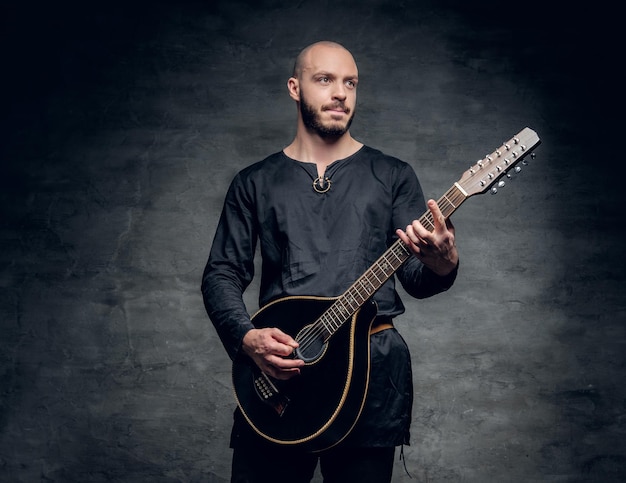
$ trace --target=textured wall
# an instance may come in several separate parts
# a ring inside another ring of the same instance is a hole
[[[624,360],[625,331],[623,190],[619,184],[618,156],[612,152],[621,139],[608,131],[620,113],[610,107],[613,61],[608,12],[545,12],[538,2],[504,6],[500,2],[252,1],[148,3],[144,5],[30,4],[5,8],[3,31],[5,101],[2,108],[0,274],[0,481],[154,482],[228,481],[230,458],[227,441],[233,404],[229,362],[204,312],[199,291],[200,278],[228,182],[237,170],[289,144],[294,132],[295,109],[284,88],[295,54],[308,43],[325,38],[338,40],[352,50],[360,67],[359,107],[352,131],[356,138],[413,164],[428,196],[437,198],[472,164],[524,127],[531,126],[543,138],[537,159],[497,195],[471,198],[454,217],[462,260],[459,280],[450,292],[422,302],[406,300],[408,312],[396,322],[413,352],[415,394],[412,446],[403,449],[411,481],[398,460],[393,482],[424,481],[623,481],[626,476]],[[254,286],[246,296],[251,312],[256,309]]]

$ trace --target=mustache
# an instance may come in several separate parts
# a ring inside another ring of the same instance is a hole
[[[351,110],[347,107],[346,107],[344,103],[340,101],[336,101],[331,104],[326,105],[322,107],[323,112],[324,111],[329,110],[335,110],[339,109],[344,111],[347,114],[349,114]]]

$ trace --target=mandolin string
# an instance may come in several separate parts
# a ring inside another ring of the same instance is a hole
[[[317,323],[309,327],[304,334],[301,345],[302,349],[307,349],[313,342],[323,335],[324,331],[330,336],[358,310],[370,297],[370,292],[366,295],[361,292],[358,287],[359,284],[363,285],[362,279],[367,280],[371,288],[370,291],[372,294],[377,290],[376,285],[381,286],[404,262],[408,257],[408,253],[401,243],[392,245],[381,259],[391,266],[392,270],[385,271],[380,265],[380,260],[376,263],[341,297],[336,300],[319,319]],[[397,260],[395,264],[388,260],[390,254]],[[400,248],[404,256],[400,256],[396,253],[398,248]],[[376,280],[377,284],[373,283],[372,275]],[[349,306],[349,310],[345,307]],[[357,299],[360,298],[361,302]]]
[[[335,332],[331,329],[337,330],[343,323],[353,316],[356,312],[373,294],[377,290],[376,285],[381,286],[404,262],[408,256],[408,254],[401,243],[394,243],[376,263],[345,292],[343,296],[339,297],[319,319],[315,324],[308,328],[303,338],[302,347],[307,348],[314,340],[323,335],[325,329],[329,336]],[[382,260],[393,268],[388,274],[379,266]],[[359,289],[359,285],[364,286],[363,280],[367,281],[371,289],[365,294]],[[387,259],[391,254],[396,261],[395,265]],[[401,251],[404,257],[398,255],[397,251]],[[375,278],[378,284],[373,283],[373,278]],[[333,323],[333,318],[337,321]],[[349,306],[349,310],[345,307]],[[330,316],[334,313],[334,317]]]
[[[303,337],[300,346],[306,349],[326,331],[330,336],[342,325],[355,314],[360,307],[385,283],[406,260],[410,255],[399,238],[355,283],[322,314],[316,323],[309,327]],[[369,284],[370,289],[362,292],[358,285],[365,287],[364,280]],[[384,265],[387,269],[380,266]]]
[[[393,275],[406,260],[409,254],[399,238],[363,275],[346,290],[316,321],[302,332],[300,347],[305,350],[326,333],[330,336],[357,312],[360,307]],[[437,202],[445,218],[451,215],[467,198],[454,184]],[[434,231],[434,219],[431,212],[427,211],[418,220],[430,231]],[[363,294],[358,287],[359,283],[363,288],[363,279],[369,283],[370,290],[367,294]],[[380,261],[393,268],[388,273],[380,266]],[[389,261],[390,254],[397,260],[397,265]],[[357,304],[355,309],[349,300],[353,300]],[[362,301],[358,301],[353,294],[357,294]],[[372,276],[376,279],[377,284],[372,281]],[[346,309],[345,302],[346,300],[349,310]],[[401,252],[403,256],[399,256],[397,252]]]
[[[361,277],[329,308],[328,312],[332,312],[339,313],[340,317],[334,317],[342,321],[333,325],[335,330],[341,326],[344,322],[353,316],[356,312],[376,291],[397,269],[405,261],[408,256],[408,252],[404,249],[402,242],[398,240],[367,270],[365,274]],[[380,265],[384,262],[385,266],[393,268],[385,270]],[[332,335],[332,331],[328,329],[329,335]],[[325,320],[330,317],[324,317]]]
[[[301,340],[300,346],[306,348],[326,332],[329,336],[354,315],[357,311],[375,292],[397,269],[406,260],[397,256],[398,247],[402,248],[401,241],[397,240],[363,275],[319,317],[317,321],[306,330]],[[367,281],[371,287],[370,293],[364,294],[359,290],[358,285],[364,286],[363,280]],[[383,261],[394,268],[387,273],[379,266]],[[391,254],[398,262],[396,267],[388,259]],[[372,279],[376,279],[377,284]]]

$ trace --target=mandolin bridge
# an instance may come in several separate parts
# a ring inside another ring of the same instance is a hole
[[[288,397],[281,393],[275,385],[265,373],[262,373],[254,378],[254,384],[255,390],[260,399],[274,409],[280,417],[281,417],[290,401]]]

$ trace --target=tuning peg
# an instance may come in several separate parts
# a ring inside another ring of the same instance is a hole
[[[529,164],[529,160],[528,158],[524,158],[522,161],[522,165],[526,166]],[[534,152],[530,154],[530,159],[534,160],[536,157],[536,152],[535,154]]]
[[[490,191],[492,195],[493,195],[497,194],[498,190],[498,188],[502,188],[506,185],[505,181],[501,180],[497,183],[497,186],[492,187]]]
[[[515,166],[512,171],[507,172],[506,177],[509,179],[513,179],[514,176],[518,174],[522,171],[522,168],[519,166]]]

